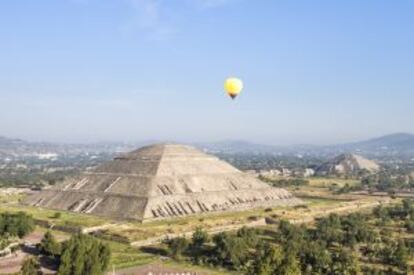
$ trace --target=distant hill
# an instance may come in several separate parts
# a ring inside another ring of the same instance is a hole
[[[397,150],[395,151],[409,150],[414,151],[414,135],[406,133],[397,133],[395,134],[388,135],[380,137],[359,142],[346,144],[351,148],[363,150]]]
[[[25,142],[24,141],[19,139],[13,139],[0,136],[0,146],[13,145],[17,144],[21,144]]]
[[[375,162],[367,159],[359,155],[353,154],[343,154],[323,164],[316,170],[316,174],[321,176],[332,175],[347,175],[351,176],[353,175],[357,175],[365,170],[367,172],[375,172],[379,170],[380,166]]]
[[[191,143],[196,147],[214,154],[266,154],[279,155],[314,156],[326,158],[330,158],[342,154],[359,154],[367,157],[392,156],[397,156],[397,155],[414,157],[414,135],[406,133],[397,133],[372,139],[356,142],[323,146],[309,145],[299,145],[281,146],[261,144],[238,140],[233,140],[205,143]],[[23,140],[0,137],[0,153],[15,153],[19,154],[23,151],[27,153],[31,151],[42,152],[56,151],[61,152],[75,151],[80,152],[97,151],[114,152],[125,151],[148,144],[148,142],[122,143],[108,143],[78,144],[62,144],[43,142],[28,142]]]
[[[414,156],[414,135],[406,133],[398,133],[371,139],[357,142],[333,145],[331,146],[325,146],[321,148],[321,152],[333,154],[332,153],[340,154],[338,153],[355,153],[360,154],[366,156],[374,157],[381,156]]]
[[[276,154],[299,155],[305,155],[331,157],[341,154],[352,153],[360,154],[366,156],[399,155],[414,155],[414,135],[406,133],[397,133],[367,140],[356,142],[321,146],[305,145],[275,146],[251,143],[243,141],[230,141],[202,144],[198,144],[198,146],[213,152],[226,153],[263,153]]]

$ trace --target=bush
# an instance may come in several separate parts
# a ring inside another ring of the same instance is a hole
[[[405,227],[409,233],[414,233],[414,221],[412,220],[407,220],[405,223]]]
[[[95,238],[88,235],[78,234],[72,236],[70,240],[64,243],[60,260],[61,260],[58,272],[59,275],[75,275],[79,274],[98,275],[103,274],[108,266],[110,257],[110,251],[109,246],[103,243]]]
[[[213,242],[215,243],[215,247],[213,252],[215,258],[214,260],[216,264],[231,266],[235,269],[240,269],[243,263],[246,263],[248,258],[248,251],[249,247],[243,238],[235,236],[231,234],[227,233],[219,233],[213,237]]]
[[[37,259],[33,257],[28,257],[30,258],[25,259],[22,265],[20,272],[21,275],[38,275],[42,274],[41,270],[40,269],[40,265]]]
[[[187,250],[189,246],[189,242],[183,237],[178,237],[168,241],[169,253],[174,259],[180,259],[185,251]]]
[[[192,246],[195,248],[199,248],[203,246],[206,242],[208,242],[209,237],[207,232],[200,227],[197,227],[192,237]]]
[[[25,236],[34,230],[35,224],[34,226],[34,221],[32,217],[23,212],[13,213],[0,213],[0,236],[8,235],[13,236],[17,236],[21,238]]]
[[[43,254],[51,256],[56,256],[60,255],[61,248],[60,246],[60,242],[59,244],[49,230],[47,231],[44,236],[39,246],[40,249]]]
[[[59,212],[55,212],[52,218],[55,219],[59,219],[61,217],[61,213]]]
[[[259,216],[251,215],[253,216],[249,216],[247,219],[250,221],[257,221],[261,218]]]
[[[265,220],[266,224],[277,224],[278,222],[278,220],[270,217],[265,217]]]

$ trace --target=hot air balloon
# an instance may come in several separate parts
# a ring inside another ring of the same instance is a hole
[[[232,77],[227,79],[226,80],[224,86],[226,93],[233,99],[235,99],[239,93],[240,93],[243,88],[243,83],[240,79]]]

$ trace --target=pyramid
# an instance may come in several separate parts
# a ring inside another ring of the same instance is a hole
[[[265,206],[293,205],[301,202],[284,189],[271,187],[255,178],[240,171],[229,164],[189,146],[174,144],[158,144],[145,147],[120,156],[95,168],[68,179],[52,188],[43,190],[26,198],[23,203],[28,205],[91,214],[119,219],[130,219],[143,221],[185,216],[220,211],[233,211]]]
[[[325,176],[326,175],[347,175],[349,176],[356,175],[363,170],[372,173],[376,172],[380,170],[380,166],[375,162],[371,160],[365,158],[359,155],[353,154],[342,154],[327,162],[321,165],[316,171],[317,175]]]

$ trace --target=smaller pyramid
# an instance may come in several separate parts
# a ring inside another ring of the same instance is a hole
[[[159,144],[145,147],[123,155],[99,166],[93,170],[82,173],[75,177],[69,178],[62,183],[26,198],[23,203],[35,206],[92,214],[120,219],[151,220],[185,216],[218,211],[231,211],[247,209],[254,207],[298,204],[302,201],[295,198],[287,191],[283,189],[271,187],[252,176],[245,174],[227,163],[189,146],[172,144]]]
[[[378,171],[380,167],[377,163],[371,160],[365,158],[359,155],[353,154],[342,154],[327,162],[323,164],[317,169],[316,174],[319,175],[346,175],[350,176],[355,175],[364,170],[371,173]]]

